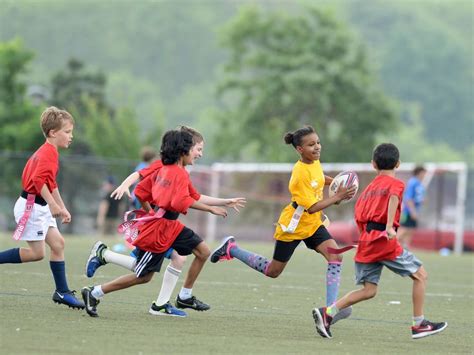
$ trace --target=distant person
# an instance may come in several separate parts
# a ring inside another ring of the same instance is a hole
[[[426,169],[422,166],[417,166],[413,171],[413,176],[409,179],[403,198],[403,204],[402,213],[400,221],[400,228],[398,232],[398,239],[404,248],[408,248],[410,245],[414,231],[418,226],[420,211],[424,201],[426,190],[423,184],[423,180],[426,174]]]
[[[64,204],[57,185],[56,178],[59,167],[58,161],[59,157],[58,148],[67,149],[71,143],[73,136],[74,119],[68,112],[52,106],[48,108],[42,113],[40,123],[46,141],[28,160],[22,174],[22,191],[14,206],[14,214],[17,225],[14,235],[14,239],[28,242],[28,248],[14,248],[0,252],[0,264],[33,262],[42,260],[45,256],[45,243],[50,247],[50,266],[54,279],[56,288],[51,299],[56,303],[63,304],[73,308],[83,309],[85,304],[75,298],[74,292],[69,289],[66,277],[64,255],[64,239],[57,227],[56,218],[61,218],[61,222],[65,224],[71,222],[71,216]]]
[[[148,146],[144,146],[141,151],[141,162],[135,167],[134,172],[138,172],[148,167],[157,157],[157,153],[153,147]],[[141,207],[140,201],[139,201],[135,195],[135,189],[136,185],[135,184],[132,188],[131,200],[132,208],[133,209],[140,209]]]
[[[120,218],[124,211],[123,210],[121,201],[110,197],[111,192],[117,187],[115,178],[112,176],[108,176],[104,182],[102,188],[102,199],[99,205],[97,216],[97,220],[96,220],[98,229],[103,236],[108,236],[117,234],[117,228],[121,221]]]
[[[323,337],[332,338],[330,328],[332,320],[340,311],[357,303],[373,298],[377,294],[378,286],[384,266],[399,275],[404,277],[409,276],[413,281],[412,291],[413,313],[413,321],[411,329],[413,340],[442,332],[447,326],[446,322],[436,323],[428,321],[424,316],[424,304],[427,273],[419,259],[409,251],[402,248],[397,239],[397,227],[399,226],[401,203],[404,187],[404,183],[395,177],[395,171],[400,165],[398,148],[394,144],[386,143],[377,146],[373,152],[372,165],[377,172],[376,176],[359,197],[355,206],[355,218],[360,234],[355,260],[355,282],[363,287],[347,294],[328,307],[314,308],[313,313],[318,333]],[[388,332],[384,330],[381,336],[385,336]]]

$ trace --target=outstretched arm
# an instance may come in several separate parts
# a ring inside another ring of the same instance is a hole
[[[212,206],[223,206],[227,207],[232,208],[238,212],[239,212],[239,208],[241,208],[245,207],[246,201],[246,199],[242,197],[223,199],[225,198],[218,198],[205,195],[201,195],[199,202]]]
[[[140,179],[140,176],[138,172],[135,172],[131,174],[121,183],[121,185],[114,190],[111,194],[110,196],[116,199],[117,200],[121,199],[124,194],[125,193],[130,199],[131,195],[129,189],[131,185],[132,185]]]

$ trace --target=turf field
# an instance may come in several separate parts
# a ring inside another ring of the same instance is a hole
[[[300,246],[283,274],[277,279],[268,279],[237,261],[214,264],[208,263],[194,288],[194,295],[211,304],[211,310],[201,313],[190,311],[188,318],[157,317],[148,314],[148,308],[157,295],[161,284],[161,275],[157,274],[151,283],[108,295],[103,300],[99,307],[100,318],[90,318],[85,311],[72,310],[52,302],[53,283],[47,260],[23,265],[0,265],[0,310],[0,353],[5,354],[153,354],[159,353],[218,354],[234,353],[257,354],[373,353],[434,354],[474,353],[474,303],[473,254],[443,257],[436,254],[417,252],[417,256],[424,261],[429,277],[425,311],[428,319],[435,321],[446,321],[450,324],[442,334],[413,341],[410,334],[411,306],[411,282],[385,269],[377,298],[355,306],[352,317],[332,327],[333,339],[323,339],[317,335],[311,313],[313,307],[323,305],[325,292],[324,280],[325,264],[322,258]],[[100,269],[92,281],[83,275],[84,263],[94,239],[87,237],[66,237],[66,261],[70,287],[79,291],[82,286],[108,281],[126,271],[110,264]],[[340,292],[346,292],[354,288],[352,257],[353,253],[348,252]],[[270,257],[273,247],[271,243],[242,245]],[[0,250],[17,245],[8,235],[1,235]],[[111,246],[120,239],[105,240]],[[181,277],[175,294],[183,284]]]

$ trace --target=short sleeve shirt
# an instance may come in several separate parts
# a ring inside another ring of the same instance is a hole
[[[319,160],[309,164],[299,161],[294,165],[289,183],[289,190],[292,196],[291,200],[306,210],[319,201],[323,199],[323,190],[325,182],[324,174]],[[282,211],[275,231],[274,238],[283,241],[288,241],[305,239],[311,236],[319,228],[322,223],[321,219],[322,211],[311,214],[305,211],[299,221],[298,225],[293,233],[284,232],[280,225],[288,226],[295,212],[295,209],[290,202]]]

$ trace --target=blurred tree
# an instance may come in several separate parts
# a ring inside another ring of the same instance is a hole
[[[472,1],[462,1],[445,2],[439,1],[392,1],[374,0],[369,2],[363,1],[348,2],[348,7],[350,20],[361,32],[369,44],[376,48],[383,84],[388,93],[401,101],[402,106],[409,106],[416,101],[420,108],[426,143],[437,145],[442,142],[461,152],[465,152],[472,144],[472,132],[474,128],[472,90],[473,77],[472,62],[473,51],[472,38]],[[402,123],[409,127],[416,125],[407,117],[402,115]],[[437,160],[436,155],[429,160]]]
[[[40,110],[33,105],[26,95],[27,85],[22,76],[27,72],[28,65],[34,57],[34,53],[24,48],[23,43],[17,39],[12,41],[0,43],[0,123],[1,129],[0,150],[19,151],[31,151],[41,144],[44,138],[39,127]]]
[[[116,108],[108,104],[105,99],[106,77],[101,71],[94,72],[88,71],[80,60],[70,59],[67,64],[65,69],[58,71],[53,77],[51,82],[52,88],[52,104],[70,111],[76,119],[75,135],[74,142],[70,149],[71,153],[109,157],[137,159],[140,145],[137,120],[133,112],[125,108]]]
[[[222,44],[231,51],[218,91],[224,108],[215,116],[220,128],[216,140],[220,155],[243,160],[291,161],[296,157],[292,149],[282,149],[284,132],[299,128],[305,124],[313,125],[319,134],[323,145],[323,161],[366,161],[367,149],[373,147],[375,133],[393,129],[396,115],[394,105],[378,88],[366,58],[366,50],[359,40],[329,12],[309,7],[304,15],[287,15],[275,12],[264,14],[255,7],[246,7],[237,17],[228,24],[223,33]]]

